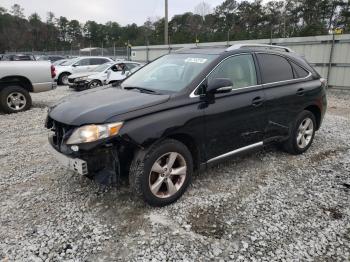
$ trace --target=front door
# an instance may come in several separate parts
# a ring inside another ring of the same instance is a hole
[[[75,73],[86,72],[90,70],[90,58],[84,58],[79,61],[74,65],[73,66],[73,73]]]
[[[266,119],[264,109],[264,93],[258,83],[255,63],[252,54],[242,54],[226,58],[209,76],[207,80],[209,86],[212,79],[223,78],[229,78],[233,83],[233,87],[231,92],[223,94],[216,94],[214,100],[208,103],[205,110],[206,144],[207,160],[209,161],[238,149],[262,142],[266,125]]]

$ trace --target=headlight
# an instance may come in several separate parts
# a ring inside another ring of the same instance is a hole
[[[83,81],[87,80],[87,77],[79,77],[74,80],[76,82]]]
[[[77,128],[69,138],[67,141],[68,145],[85,143],[92,142],[117,135],[123,124],[122,122],[116,122],[118,123],[113,123],[102,125],[88,125]]]

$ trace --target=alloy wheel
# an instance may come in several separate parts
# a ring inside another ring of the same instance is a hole
[[[310,143],[312,139],[314,131],[314,126],[313,121],[309,118],[305,118],[301,123],[298,129],[297,142],[298,147],[302,149],[306,148]]]
[[[7,102],[8,107],[16,111],[22,110],[26,105],[27,103],[27,101],[25,97],[22,93],[18,92],[13,92],[8,95],[6,100]]]
[[[91,88],[95,88],[100,86],[100,85],[97,81],[93,81],[90,85]]]
[[[175,194],[181,189],[184,184],[186,178],[187,168],[187,164],[184,158],[181,154],[174,152],[170,152],[163,155],[156,160],[151,169],[149,177],[149,186],[151,191],[156,197],[163,198],[169,198]]]

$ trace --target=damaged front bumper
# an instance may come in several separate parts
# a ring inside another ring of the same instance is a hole
[[[77,81],[69,82],[69,88],[75,89],[78,90],[83,90],[88,88],[90,81],[84,80],[82,81]]]
[[[109,144],[103,144],[99,146],[91,148],[88,150],[79,150],[78,152],[74,152],[67,147],[63,147],[62,146],[60,150],[55,144],[52,135],[49,139],[49,151],[57,160],[61,165],[65,167],[69,170],[94,180],[101,184],[109,185],[117,183],[120,177],[120,164],[118,155],[118,151],[115,145]]]
[[[82,160],[83,159],[69,157],[59,152],[51,145],[51,144],[47,146],[48,150],[57,160],[60,164],[68,169],[77,173],[81,175],[86,176],[88,175],[88,165],[86,161]]]

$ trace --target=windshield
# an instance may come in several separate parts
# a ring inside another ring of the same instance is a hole
[[[67,61],[66,59],[62,59],[64,60],[59,60],[53,63],[53,65],[58,66],[56,65],[61,65]]]
[[[217,55],[197,54],[171,54],[162,57],[142,68],[125,80],[122,84],[122,88],[131,87],[136,87],[154,90],[161,90],[173,92],[178,92],[185,88],[207,65],[217,57]]]
[[[90,70],[92,72],[102,72],[104,71],[113,65],[113,63],[106,63],[101,65],[100,65],[97,67]]]
[[[81,59],[79,58],[74,58],[76,59],[72,59],[68,60],[65,62],[59,65],[65,66],[69,66],[72,65]]]

